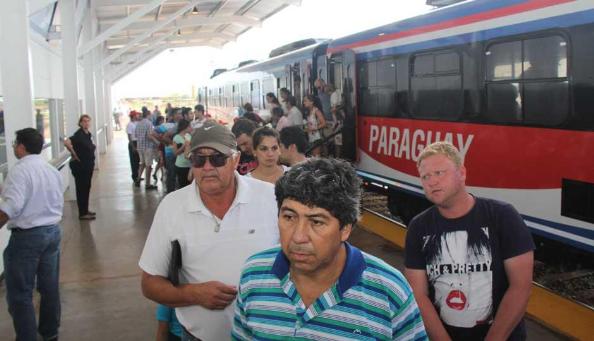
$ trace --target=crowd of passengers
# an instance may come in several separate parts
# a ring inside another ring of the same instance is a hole
[[[287,115],[276,116],[274,124],[264,124],[249,110],[229,128],[207,117],[202,106],[181,109],[167,108],[165,116],[144,107],[141,114],[131,113],[132,122],[128,127],[132,179],[137,187],[145,180],[145,190],[155,190],[159,170],[164,167],[168,193],[157,207],[139,262],[142,273],[141,285],[144,296],[158,303],[157,314],[159,325],[156,340],[426,340],[526,340],[526,330],[523,319],[531,289],[534,243],[522,217],[510,204],[471,195],[465,187],[467,173],[461,154],[450,142],[435,142],[420,153],[416,166],[425,195],[434,205],[409,222],[405,251],[405,276],[381,259],[364,252],[347,241],[360,216],[361,182],[351,164],[336,158],[306,157],[314,133],[321,134],[327,123],[315,97],[305,96],[304,104],[307,114],[300,124],[288,125],[292,102],[289,95]],[[44,340],[57,340],[60,321],[59,268],[63,191],[62,176],[40,156],[44,138],[35,128],[17,130],[12,150],[19,161],[10,169],[0,194],[0,227],[6,223],[12,234],[4,255],[6,296],[17,340],[35,341],[39,332]],[[95,214],[87,209],[95,146],[88,130],[91,118],[83,114],[79,121],[80,128],[66,143],[72,154],[71,168],[76,180],[80,219],[95,219]],[[41,294],[38,327],[32,297],[33,287]],[[153,175],[151,166],[160,158]]]
[[[239,111],[239,117],[232,123],[232,131],[235,135],[241,152],[241,158],[237,171],[242,174],[273,183],[286,171],[293,158],[301,159],[299,155],[307,153],[312,156],[340,156],[342,141],[341,129],[344,117],[339,93],[332,86],[319,79],[314,83],[318,89],[318,95],[305,95],[301,107],[297,105],[295,97],[285,88],[280,89],[280,100],[272,93],[266,94],[267,107],[270,117],[266,121],[255,112],[251,103],[245,103]],[[126,128],[129,141],[129,154],[132,180],[137,188],[144,179],[146,190],[156,190],[159,179],[165,183],[165,191],[168,193],[187,185],[192,181],[189,147],[192,131],[212,119],[205,111],[204,105],[198,104],[193,109],[187,107],[177,108],[168,103],[164,115],[156,105],[153,111],[144,106],[140,112],[133,110],[129,113],[130,121]],[[286,128],[291,128],[285,133],[291,141],[296,140],[294,150],[288,151],[290,146],[281,142],[280,133]]]
[[[173,138],[172,152],[186,158],[189,171],[178,172],[178,189],[164,198],[156,212],[139,264],[143,271],[142,289],[145,296],[158,303],[158,340],[252,340],[287,339],[336,340],[342,339],[387,340],[526,340],[526,331],[523,320],[531,285],[534,247],[529,230],[516,210],[508,204],[472,195],[465,190],[466,171],[459,151],[449,142],[437,142],[427,147],[418,158],[417,167],[426,197],[436,205],[419,215],[409,224],[406,245],[406,277],[386,263],[352,246],[347,241],[359,215],[361,184],[352,165],[338,159],[304,155],[315,143],[327,123],[318,98],[306,95],[302,104],[306,112],[291,124],[291,111],[300,114],[290,95],[281,101],[288,103],[287,115],[274,96],[268,96],[273,112],[272,123],[266,123],[248,107],[230,129],[204,116],[201,106],[197,106],[191,123],[179,112],[177,134]]]

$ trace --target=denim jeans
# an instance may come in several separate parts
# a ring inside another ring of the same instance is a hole
[[[166,180],[166,192],[168,193],[172,192],[176,190],[176,173],[175,162],[176,158],[175,155],[169,155],[164,157],[166,157],[166,159],[165,164],[167,173]]]
[[[52,338],[58,335],[61,310],[59,292],[59,267],[61,230],[58,224],[34,228],[29,230],[12,231],[8,245],[4,252],[5,282],[6,282],[8,310],[12,317],[17,341],[37,341],[37,331],[41,334],[44,340]],[[35,284],[41,296],[39,319],[39,326],[37,329],[35,314],[32,297]]]

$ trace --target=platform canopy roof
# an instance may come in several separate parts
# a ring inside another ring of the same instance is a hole
[[[59,40],[61,36],[59,8],[61,1],[74,1],[76,5],[76,25],[79,36],[87,16],[91,16],[93,31],[88,40],[79,39],[78,54],[80,58],[97,47],[101,47],[103,51],[101,65],[112,71],[113,76],[122,76],[166,49],[193,46],[207,46],[220,48],[227,43],[235,40],[242,34],[254,27],[259,27],[263,21],[291,5],[300,5],[301,0],[57,0],[29,0],[29,10],[32,27],[49,41]]]

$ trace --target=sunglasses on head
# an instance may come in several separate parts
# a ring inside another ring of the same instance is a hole
[[[210,164],[214,167],[221,167],[225,165],[228,158],[232,155],[221,154],[223,153],[217,153],[209,155],[201,155],[196,153],[191,155],[191,159],[193,167],[198,168],[203,168],[207,160],[208,160]]]

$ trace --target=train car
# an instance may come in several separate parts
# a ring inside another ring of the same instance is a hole
[[[207,104],[207,109],[209,114],[219,120],[228,123],[238,116],[242,105],[246,103],[251,103],[256,113],[266,119],[271,115],[264,96],[270,92],[277,96],[280,88],[287,88],[300,103],[304,95],[313,92],[313,84],[316,78],[315,70],[324,70],[325,65],[318,65],[318,59],[325,62],[325,54],[328,41],[317,39],[306,39],[277,48],[272,51],[269,59],[259,62],[251,61],[245,64],[241,63],[237,68],[230,70],[215,70],[208,85],[199,89],[198,96],[198,102]]]
[[[346,134],[356,132],[357,140],[350,142],[357,154],[354,158],[359,173],[368,183],[388,191],[391,211],[407,221],[427,206],[419,180],[416,165],[419,154],[426,145],[439,140],[451,141],[464,155],[468,171],[467,185],[471,193],[508,202],[515,206],[534,233],[586,251],[591,256],[594,249],[594,0],[476,0],[438,9],[426,14],[335,40],[328,45],[328,78],[342,89],[345,105],[357,118],[345,124]]]

